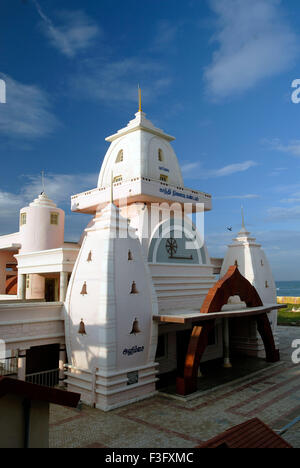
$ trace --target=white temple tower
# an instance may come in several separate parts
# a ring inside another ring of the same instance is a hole
[[[155,388],[156,373],[165,374],[176,372],[180,358],[179,350],[189,331],[185,325],[170,324],[156,328],[154,316],[165,313],[186,313],[199,311],[208,292],[215,282],[214,269],[204,241],[204,236],[191,221],[189,214],[204,216],[204,212],[211,210],[211,195],[185,187],[177,157],[170,143],[175,139],[155,126],[147,119],[141,108],[128,125],[106,139],[110,144],[101,168],[97,187],[71,197],[72,212],[93,214],[95,220],[88,228],[70,283],[66,306],[66,333],[69,353],[72,363],[68,373],[68,388],[82,392],[85,401],[104,409],[109,409],[152,394]],[[217,320],[215,334],[211,339],[204,360],[222,357],[223,351],[221,323]],[[130,231],[135,233],[136,238],[110,239],[103,234],[111,232],[116,214],[121,215],[123,230],[130,224]],[[125,350],[142,347],[143,351],[128,359]],[[131,328],[137,321],[142,333],[129,336]],[[126,384],[138,370],[139,380],[130,387]],[[87,335],[77,334],[80,327],[85,327]],[[133,284],[139,294],[129,294]],[[111,190],[113,186],[113,202],[119,211],[111,205]],[[133,254],[134,260],[128,262],[128,250]]]
[[[83,401],[100,409],[107,410],[151,396],[155,393],[156,372],[155,355],[157,343],[157,325],[153,323],[152,318],[157,312],[157,305],[150,275],[147,264],[144,260],[140,243],[133,229],[129,228],[127,220],[122,217],[115,205],[110,204],[96,216],[93,227],[88,228],[70,281],[66,303],[66,344],[71,365],[67,374],[68,390],[81,392]]]
[[[268,260],[261,246],[246,228],[243,215],[242,228],[233,242],[228,248],[221,270],[221,277],[226,274],[230,266],[237,265],[241,274],[256,288],[262,300],[263,304],[276,304],[277,300],[276,286]],[[238,331],[238,335],[231,337],[235,348],[250,355],[264,357],[264,346],[257,332],[255,323],[245,320],[239,322]],[[275,340],[276,342],[277,315],[277,311],[273,311],[269,316]],[[232,302],[239,302],[238,298],[234,298]]]

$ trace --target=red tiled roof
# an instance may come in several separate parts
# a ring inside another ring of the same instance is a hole
[[[229,429],[223,433],[208,441],[202,444],[199,448],[292,448],[290,444],[289,444],[258,418],[256,418]]]
[[[0,398],[7,394],[12,394],[19,395],[30,400],[41,401],[47,402],[63,406],[72,407],[76,408],[79,402],[80,398],[80,394],[41,386],[10,378],[6,377],[0,377]]]

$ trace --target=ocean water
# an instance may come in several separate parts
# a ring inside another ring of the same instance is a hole
[[[300,297],[300,281],[278,281],[277,283],[276,281],[277,292],[277,296],[284,296]]]

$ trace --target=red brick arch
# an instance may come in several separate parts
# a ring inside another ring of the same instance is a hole
[[[223,278],[219,280],[213,288],[209,292],[201,308],[201,313],[212,313],[221,311],[222,307],[227,304],[230,297],[235,296],[239,296],[241,300],[245,302],[248,307],[259,307],[263,305],[260,296],[255,288],[239,271],[237,266],[231,266]]]
[[[262,300],[254,286],[244,277],[240,273],[237,266],[231,266],[223,278],[219,280],[216,284],[209,292],[205,300],[201,309],[201,313],[205,314],[221,312],[223,306],[228,303],[229,298],[233,296],[239,296],[241,300],[245,302],[247,306],[251,308],[263,306]],[[215,325],[215,320],[205,320],[203,324],[194,326],[191,336],[185,361],[183,377],[177,377],[177,393],[184,395],[192,393],[197,390],[197,375],[201,360],[208,343],[209,334]],[[276,362],[280,359],[278,350],[276,349],[273,334],[267,313],[263,313],[255,316],[258,329],[264,343],[266,354],[266,358],[268,362]]]
[[[6,294],[9,295],[17,295],[17,286],[18,280],[17,276],[13,276],[15,277],[10,277],[10,278],[6,280]]]

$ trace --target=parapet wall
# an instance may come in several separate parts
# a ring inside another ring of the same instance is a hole
[[[48,303],[36,301],[0,301],[0,339],[4,341],[6,350],[27,349],[31,347],[59,343],[64,343],[65,339],[64,334],[64,320],[62,314],[63,303]]]
[[[300,297],[277,297],[277,300],[278,304],[300,304]]]

